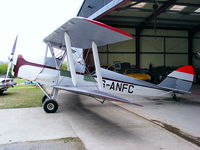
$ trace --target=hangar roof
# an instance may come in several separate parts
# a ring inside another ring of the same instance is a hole
[[[103,1],[95,0],[85,0],[78,14],[80,16],[86,17],[97,20],[112,26],[121,27],[129,27],[136,28],[142,31],[145,28],[155,28],[168,29],[185,30],[189,30],[197,33],[200,29],[200,0],[101,0]]]

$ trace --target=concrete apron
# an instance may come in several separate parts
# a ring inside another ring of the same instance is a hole
[[[179,97],[178,96],[178,101],[175,101],[171,98],[159,99],[145,98],[134,96],[128,97],[129,100],[143,105],[145,107],[134,107],[130,105],[119,103],[114,103],[117,105],[146,119],[156,124],[177,135],[199,146],[200,146],[200,130],[199,126],[200,122],[200,116],[199,118],[200,111],[199,106],[200,108],[200,95],[196,94],[186,94]],[[192,93],[200,93],[200,86],[196,85],[192,87]]]
[[[59,101],[60,107],[58,112],[54,114],[47,114],[40,108],[10,109],[4,110],[0,110],[0,144],[6,144],[16,142],[33,141],[54,139],[70,137],[79,137],[84,144],[86,149],[91,150],[109,150],[140,149],[148,149],[152,150],[159,149],[174,149],[179,150],[200,149],[199,147],[189,142],[142,118],[133,113],[113,104],[109,102],[105,102],[103,105],[91,98],[84,96],[79,96],[68,93],[61,92],[59,95]]]

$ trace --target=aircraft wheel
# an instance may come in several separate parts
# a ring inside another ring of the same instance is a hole
[[[56,112],[58,108],[58,104],[55,100],[51,99],[46,99],[46,100],[43,105],[43,108],[46,113],[55,113]]]
[[[45,95],[42,97],[42,101],[41,99],[42,104],[47,100],[47,96]]]
[[[2,95],[4,91],[2,90],[0,90],[0,95]]]

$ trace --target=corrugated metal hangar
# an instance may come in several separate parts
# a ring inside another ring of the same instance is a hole
[[[90,18],[121,29],[132,34],[135,38],[132,40],[115,44],[105,46],[100,48],[100,60],[102,65],[106,64],[110,65],[117,61],[129,63],[137,68],[149,68],[150,63],[154,66],[169,66],[192,65],[196,68],[200,68],[200,61],[199,57],[200,47],[200,1],[198,0],[85,0],[83,3],[78,15],[79,16]]]

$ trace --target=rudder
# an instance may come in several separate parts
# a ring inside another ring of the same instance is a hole
[[[166,79],[159,84],[160,87],[168,89],[179,92],[189,92],[190,88],[191,90],[193,80],[194,78],[194,70],[192,66],[188,65],[182,67],[180,67],[168,75]]]

